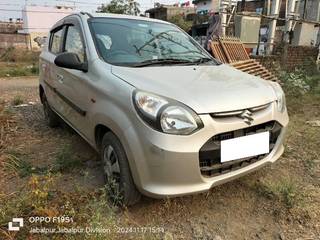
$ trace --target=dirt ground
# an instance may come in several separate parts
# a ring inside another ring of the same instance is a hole
[[[208,193],[172,199],[156,200],[144,197],[138,205],[125,209],[117,209],[105,203],[103,191],[104,184],[98,157],[88,144],[66,126],[55,129],[48,128],[44,123],[42,110],[38,95],[38,85],[36,77],[0,79],[0,239],[213,239],[217,240],[238,239],[320,239],[320,127],[312,122],[320,119],[320,96],[310,95],[288,98],[290,117],[290,124],[285,154],[274,164],[242,178],[214,188]],[[84,234],[47,235],[32,234],[28,232],[31,227],[29,222],[21,232],[7,232],[7,224],[13,217],[48,216],[56,216],[61,214],[72,216],[74,221],[73,226],[107,226],[115,230],[121,227],[129,231],[90,235]],[[146,232],[131,232],[144,227],[154,227],[164,231]],[[26,103],[27,105],[13,107],[18,103]]]

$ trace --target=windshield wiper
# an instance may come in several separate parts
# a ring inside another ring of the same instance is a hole
[[[205,63],[215,61],[213,59],[206,57],[202,57],[192,62],[199,65]]]
[[[188,60],[178,59],[151,59],[153,60],[148,60],[138,63],[130,65],[133,67],[142,67],[154,65],[172,64],[193,64],[193,62]]]

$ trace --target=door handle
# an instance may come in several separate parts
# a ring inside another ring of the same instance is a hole
[[[57,79],[62,85],[64,81],[64,79],[63,75],[59,74],[55,75],[57,76]]]

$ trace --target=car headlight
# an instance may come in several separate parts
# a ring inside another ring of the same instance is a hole
[[[273,88],[277,98],[277,108],[279,112],[284,112],[284,111],[286,107],[286,101],[284,92],[281,87],[279,83],[273,82],[272,85]]]
[[[162,132],[170,134],[181,135],[189,135],[194,132],[203,127],[203,123],[197,114],[193,110],[186,106],[178,102],[161,97],[147,92],[139,91],[135,91],[133,94],[133,101],[136,109],[138,113],[145,122],[155,129]]]

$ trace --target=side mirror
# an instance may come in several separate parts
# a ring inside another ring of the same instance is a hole
[[[88,66],[87,63],[82,63],[79,58],[77,54],[68,52],[65,52],[60,54],[55,58],[54,63],[58,66],[64,68],[79,70],[85,72],[89,71],[88,70]]]

